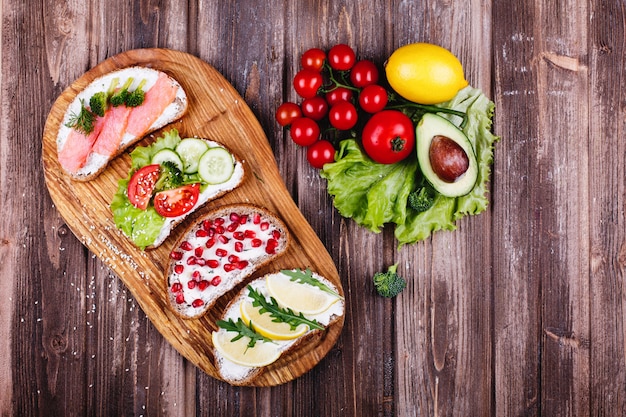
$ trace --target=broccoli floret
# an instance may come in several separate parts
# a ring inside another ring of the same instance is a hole
[[[94,94],[90,99],[89,103],[92,113],[103,118],[105,113],[108,108],[110,98],[117,85],[119,80],[118,78],[114,78],[111,82],[109,88],[106,92],[99,92]]]
[[[178,167],[174,162],[166,161],[161,164],[160,176],[155,185],[155,191],[160,191],[172,189],[176,188],[182,185],[184,180],[182,171]]]
[[[373,279],[376,290],[381,296],[389,298],[394,297],[400,293],[406,286],[406,280],[397,274],[397,268],[398,264],[394,264],[388,268],[387,272],[378,272],[374,275]]]
[[[116,92],[111,96],[110,101],[111,105],[115,107],[119,106],[125,103],[129,94],[128,89],[134,80],[131,76],[125,83],[120,90]]]
[[[136,107],[142,104],[145,98],[145,93],[143,89],[144,84],[146,83],[146,79],[143,79],[135,90],[127,95],[125,102],[127,107]]]
[[[408,202],[409,206],[419,213],[425,211],[429,209],[433,206],[434,202],[434,195],[430,192],[426,186],[424,186],[410,193],[408,197]]]

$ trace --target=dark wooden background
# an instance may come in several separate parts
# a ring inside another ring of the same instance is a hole
[[[4,1],[0,1],[2,13],[1,43],[0,242],[0,405],[1,416],[141,416],[626,416],[626,191],[625,182],[626,150],[626,4],[623,0],[445,1],[133,1]],[[337,264],[347,298],[346,324],[337,344],[316,368],[293,382],[273,388],[234,388],[202,373],[178,354],[154,328],[119,279],[71,234],[49,198],[40,166],[43,124],[56,97],[83,72],[115,53],[142,47],[172,48],[192,53],[220,70],[245,99],[264,128],[289,191]],[[471,84],[482,89],[497,104],[494,131],[502,137],[496,148],[489,211],[460,221],[456,232],[440,232],[423,242],[397,250],[391,229],[374,235],[336,214],[322,181],[272,118],[281,101],[296,99],[290,83],[303,50],[346,42],[356,49],[358,56],[383,62],[397,46],[416,41],[428,41],[450,48],[462,61]],[[409,287],[394,301],[375,296],[370,276],[397,261]]]

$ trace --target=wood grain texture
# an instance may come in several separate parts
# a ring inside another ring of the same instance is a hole
[[[182,119],[166,127],[162,131],[174,128],[184,137],[195,136],[209,138],[225,145],[242,159],[247,177],[241,186],[196,212],[196,218],[211,209],[230,204],[247,203],[265,207],[283,220],[291,236],[289,247],[283,255],[260,269],[254,276],[281,269],[309,268],[327,278],[342,291],[334,263],[313,231],[294,204],[279,175],[264,133],[243,100],[227,81],[209,65],[190,55],[166,49],[139,49],[118,54],[104,61],[81,77],[63,92],[52,108],[44,129],[42,155],[46,183],[57,208],[77,237],[121,278],[145,313],[168,341],[193,363],[212,376],[217,377],[210,335],[217,328],[215,324],[228,300],[225,296],[200,319],[185,320],[175,315],[168,305],[166,270],[173,245],[193,219],[182,223],[164,244],[151,251],[140,251],[115,227],[109,207],[119,179],[124,178],[130,167],[128,154],[114,159],[102,174],[88,182],[74,182],[60,169],[56,149],[56,137],[67,108],[77,94],[96,78],[117,69],[135,65],[146,66],[166,72],[180,83],[188,95],[188,110]],[[262,386],[275,385],[289,381],[312,368],[332,347],[342,329],[343,317],[321,334],[270,366],[252,384]],[[149,143],[151,139],[144,139],[143,144]],[[157,131],[152,137],[160,136]]]

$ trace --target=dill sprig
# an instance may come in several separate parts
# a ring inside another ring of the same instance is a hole
[[[66,124],[67,127],[72,128],[86,135],[90,134],[94,128],[93,123],[94,125],[95,116],[85,105],[85,101],[81,98],[81,108],[78,114],[74,112],[71,113],[68,121]]]

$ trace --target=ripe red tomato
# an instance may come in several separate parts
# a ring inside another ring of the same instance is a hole
[[[294,119],[298,118],[302,116],[302,112],[300,108],[296,103],[290,102],[285,102],[280,105],[277,110],[275,116],[276,121],[283,127],[290,125]]]
[[[303,53],[301,60],[301,65],[303,69],[309,69],[314,71],[321,72],[324,62],[326,58],[326,53],[322,50],[318,48],[311,48]]]
[[[376,84],[366,86],[360,93],[359,96],[359,104],[361,108],[365,111],[369,113],[376,113],[382,110],[387,105],[388,101],[388,96],[387,92],[385,88],[381,86]]]
[[[356,55],[353,49],[349,46],[345,44],[339,44],[334,46],[329,50],[328,57],[329,64],[333,69],[338,70],[345,71],[351,69],[355,63],[356,59]]]
[[[352,103],[345,101],[341,101],[336,104],[332,106],[329,112],[329,121],[331,125],[337,129],[342,130],[348,130],[355,126],[357,122],[358,118],[356,107]]]
[[[127,188],[127,195],[130,202],[133,206],[142,210],[146,210],[158,179],[160,175],[160,164],[151,164],[141,168],[134,173],[129,181]]]
[[[307,159],[310,165],[315,168],[320,169],[325,165],[323,164],[334,162],[335,150],[334,146],[330,142],[326,140],[320,140],[308,147],[307,152]]]
[[[324,98],[320,96],[315,96],[315,97],[304,99],[301,105],[302,112],[305,116],[317,121],[318,121],[325,117],[328,112],[328,104]]]
[[[401,112],[396,110],[384,110],[373,115],[363,128],[362,137],[362,144],[368,156],[378,163],[389,164],[398,162],[409,156],[413,150],[415,145],[415,129],[410,118]]]
[[[327,93],[325,97],[328,103],[331,107],[336,104],[340,101],[351,101],[353,96],[353,92],[349,89],[344,87],[337,87]]]
[[[314,71],[310,69],[301,69],[295,76],[293,82],[294,88],[297,94],[304,98],[310,98],[315,96],[323,83],[323,79],[321,73]]]
[[[313,119],[306,117],[301,117],[301,118],[294,120],[290,129],[290,136],[295,143],[301,146],[309,146],[316,142],[320,135],[320,129],[317,123]]]
[[[372,61],[366,60],[361,60],[356,63],[352,68],[350,72],[350,79],[352,83],[355,87],[361,88],[373,84],[377,84],[379,77],[379,72],[376,66]]]
[[[154,198],[154,205],[157,213],[164,217],[177,217],[190,211],[197,204],[200,188],[200,183],[181,186],[177,188],[163,191],[157,193]]]

